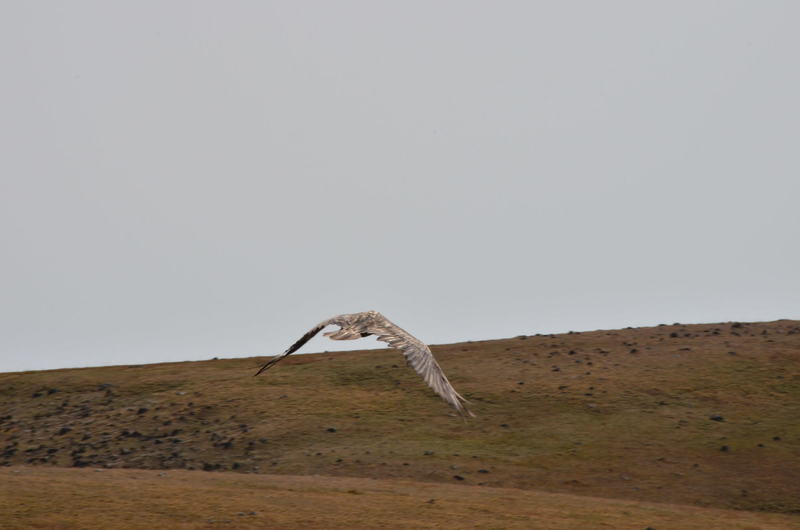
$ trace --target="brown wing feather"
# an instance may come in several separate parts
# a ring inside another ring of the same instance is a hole
[[[317,325],[305,334],[282,354],[274,357],[260,368],[258,372],[254,375],[257,376],[287,356],[293,353],[303,346],[306,343],[328,324],[327,321]]]

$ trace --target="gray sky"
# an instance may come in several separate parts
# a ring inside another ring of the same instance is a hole
[[[0,9],[0,371],[278,354],[316,322],[342,312],[377,309],[430,344],[522,334],[671,323],[800,318],[800,144],[800,3],[795,1],[309,2],[36,2],[8,0]],[[370,339],[339,343],[317,337],[304,351],[384,346]]]

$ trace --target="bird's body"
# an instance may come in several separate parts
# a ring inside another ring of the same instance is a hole
[[[282,354],[273,358],[254,375],[258,375],[285,357],[296,351],[328,325],[337,325],[341,329],[324,333],[330,338],[336,340],[351,340],[373,335],[379,340],[387,343],[404,354],[408,365],[412,367],[438,395],[464,416],[475,416],[464,405],[467,401],[454,389],[438,364],[427,345],[387,319],[381,314],[375,311],[339,315],[319,323],[309,331]]]

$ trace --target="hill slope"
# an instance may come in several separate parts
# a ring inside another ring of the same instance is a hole
[[[0,468],[0,526],[10,529],[49,528],[265,528],[370,528],[393,529],[421,528],[586,529],[644,528],[698,530],[714,528],[758,530],[800,528],[800,517],[786,515],[735,511],[500,488],[342,477],[255,475],[176,470],[161,472],[149,470],[102,470],[31,467]]]
[[[800,513],[800,322],[783,320],[772,323],[684,325],[526,337],[431,347],[457,390],[470,399],[477,418],[463,422],[420,381],[395,351],[379,350],[292,356],[259,378],[251,377],[263,358],[0,374],[0,463],[55,466],[219,470],[279,474],[391,478],[542,490],[596,496],[733,508]]]

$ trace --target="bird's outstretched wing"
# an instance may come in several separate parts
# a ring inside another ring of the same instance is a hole
[[[375,314],[363,331],[376,335],[377,340],[385,342],[391,347],[400,350],[403,354],[408,365],[414,369],[431,389],[463,416],[475,416],[463,405],[468,401],[454,389],[427,345],[377,312],[370,312]]]
[[[333,340],[351,340],[375,334],[378,339],[403,352],[407,362],[423,379],[431,389],[463,416],[475,416],[464,405],[467,401],[452,386],[426,344],[398,326],[376,311],[366,312],[340,315],[322,322],[313,328],[281,355],[275,357],[265,364],[255,375],[259,374],[279,361],[297,350],[326,326],[330,324],[338,325],[341,329],[324,334]]]
[[[328,320],[319,324],[310,330],[284,352],[280,355],[274,357],[259,369],[255,376],[257,376],[287,356],[298,350],[328,324]]]

